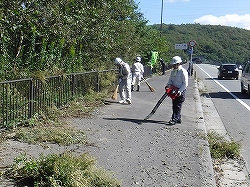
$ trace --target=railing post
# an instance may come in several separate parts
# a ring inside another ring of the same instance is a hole
[[[100,90],[100,82],[99,71],[97,71],[97,80],[96,91],[99,92]]]
[[[31,118],[32,118],[34,111],[34,88],[33,79],[30,79],[30,83],[29,94],[29,110],[28,117]]]
[[[71,79],[72,84],[71,85],[71,91],[72,97],[76,94],[75,91],[75,83],[76,85],[75,80],[75,74],[72,74]]]

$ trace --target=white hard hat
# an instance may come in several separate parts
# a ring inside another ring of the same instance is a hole
[[[120,64],[122,61],[122,59],[117,57],[115,60],[116,65],[117,64]]]
[[[172,63],[172,65],[177,64],[182,62],[182,61],[181,57],[177,56],[174,56],[172,59],[171,65]]]
[[[136,61],[139,62],[141,61],[141,57],[136,57]]]

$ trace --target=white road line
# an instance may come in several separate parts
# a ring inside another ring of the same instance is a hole
[[[250,111],[250,106],[249,106],[244,102],[236,96],[233,94],[225,87],[212,77],[204,70],[198,65],[197,66],[199,69],[200,67],[200,71],[201,70],[210,78],[222,88],[228,93],[237,101],[242,105],[249,111]]]

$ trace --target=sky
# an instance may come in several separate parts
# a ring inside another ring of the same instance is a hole
[[[218,25],[235,27],[250,30],[250,0],[140,0],[134,0],[138,7],[139,12],[143,13],[145,19],[149,21],[149,25],[157,24],[161,24],[161,17],[162,19],[162,23],[167,24],[191,24],[198,23],[202,25]],[[161,12],[162,8],[163,8],[162,15]],[[163,7],[162,5],[162,1],[163,1]]]

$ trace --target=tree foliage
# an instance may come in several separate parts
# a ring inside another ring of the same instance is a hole
[[[122,57],[126,61],[132,62],[137,54],[146,54],[152,50],[165,51],[169,48],[163,36],[161,38],[159,32],[146,25],[147,21],[139,11],[137,6],[133,0],[61,0],[57,1],[47,0],[35,0],[31,1],[25,0],[13,0],[11,1],[1,1],[0,4],[0,69],[0,76],[2,80],[26,77],[37,71],[43,71],[48,75],[53,74],[86,71],[97,69],[109,68],[113,66],[113,59],[117,56]]]
[[[179,50],[179,51],[174,50],[174,45],[177,43],[187,43],[192,40],[195,40],[197,44],[194,48],[194,52],[193,56],[198,56],[203,58],[212,63],[220,64],[221,63],[236,63],[243,64],[250,59],[250,40],[247,38],[250,38],[250,31],[248,30],[226,26],[214,25],[186,24],[176,25],[172,24],[168,25],[163,23],[162,31],[162,35],[165,36],[170,43],[171,48],[168,52],[169,55],[176,53],[186,56],[187,53],[183,54],[183,51]],[[152,28],[160,30],[160,25],[152,25]]]

